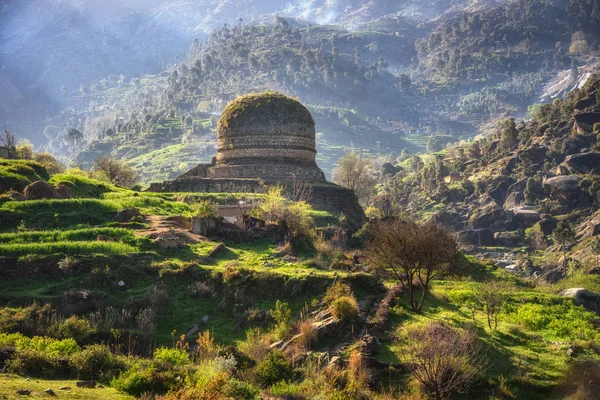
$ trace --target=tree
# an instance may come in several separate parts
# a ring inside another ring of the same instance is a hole
[[[355,192],[359,200],[363,202],[367,200],[374,188],[376,180],[373,174],[373,169],[371,161],[364,158],[353,151],[348,152],[338,160],[337,165],[333,171],[333,182],[350,189]]]
[[[412,82],[409,76],[403,73],[396,78],[395,86],[402,92],[405,92],[409,90],[412,86]]]
[[[312,234],[313,221],[310,215],[311,207],[308,203],[301,201],[294,202],[285,198],[283,194],[284,188],[280,186],[273,186],[268,188],[267,192],[262,203],[258,206],[257,211],[258,216],[266,220],[280,224],[283,228],[286,241],[293,244],[294,240],[303,237],[310,237]]]
[[[45,167],[49,174],[55,174],[63,172],[65,168],[64,164],[56,159],[52,154],[45,152],[41,152],[34,155],[34,160],[40,163]]]
[[[516,123],[514,118],[509,118],[511,119],[506,120],[502,125],[500,140],[501,142],[501,146],[506,149],[510,149],[516,145],[518,140],[518,131],[516,128]]]
[[[566,256],[567,248],[571,245],[576,242],[576,233],[574,228],[572,224],[567,220],[563,220],[558,223],[552,234],[552,238],[556,244],[558,244],[562,250],[563,254],[563,266],[566,267],[567,263],[567,258]]]
[[[11,132],[7,129],[5,129],[4,134],[4,136],[0,137],[0,142],[6,149],[7,154],[7,158],[11,159],[17,157],[16,148],[16,136]]]
[[[16,157],[19,159],[24,159],[29,160],[33,158],[34,156],[34,148],[32,143],[31,142],[27,140],[23,140],[21,143],[16,146]]]
[[[66,136],[67,140],[72,149],[75,148],[78,143],[80,143],[83,138],[83,134],[78,130],[74,128],[71,128],[67,131]]]
[[[506,299],[506,287],[496,281],[490,281],[482,284],[476,289],[476,297],[483,306],[487,316],[488,327],[492,330],[492,320],[494,323],[494,329],[497,329],[497,319],[499,314]]]
[[[427,326],[409,328],[406,335],[407,347],[401,358],[403,363],[407,365],[415,379],[422,384],[426,392],[438,400],[446,398],[453,392],[464,392],[470,388],[486,365],[486,360],[482,353],[474,329],[468,329],[460,331],[453,329],[445,323],[440,321],[432,321]]]
[[[390,275],[400,283],[409,296],[410,304],[413,311],[420,312],[425,298],[429,292],[430,286],[433,279],[448,271],[457,250],[456,241],[439,225],[431,222],[420,224],[407,220],[398,219],[381,221],[372,228],[371,237],[366,247],[367,257],[374,268]],[[417,290],[414,286],[420,283],[421,296],[417,299]]]
[[[92,173],[94,177],[106,180],[118,186],[129,188],[136,184],[137,178],[137,172],[131,167],[122,161],[112,158],[106,157],[102,157],[95,161],[92,169]]]

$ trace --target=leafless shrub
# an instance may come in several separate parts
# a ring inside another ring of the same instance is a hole
[[[459,331],[453,329],[445,323],[438,321],[433,321],[424,327],[412,328],[407,330],[407,339],[408,345],[401,359],[410,369],[414,378],[421,384],[425,392],[433,396],[437,400],[446,398],[452,393],[465,393],[478,378],[487,362],[482,354],[474,329]]]
[[[449,270],[453,258],[457,250],[456,242],[440,225],[433,223],[418,224],[412,221],[399,219],[390,221],[382,221],[373,227],[372,234],[367,246],[367,258],[373,267],[397,280],[408,294],[412,310],[420,313],[425,298],[429,291],[430,285],[433,279]],[[422,295],[417,299],[416,290],[417,283],[421,287]]]

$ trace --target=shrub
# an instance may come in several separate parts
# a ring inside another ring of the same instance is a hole
[[[305,319],[299,323],[298,329],[299,333],[298,341],[301,345],[307,349],[309,349],[311,345],[317,338],[317,334],[314,322],[310,319]]]
[[[286,358],[284,354],[280,351],[276,350],[267,354],[265,358],[257,365],[255,372],[256,379],[259,384],[265,387],[272,385],[277,382],[284,380],[290,380],[293,376],[293,372],[291,364]]]
[[[51,378],[68,377],[70,374],[70,369],[68,365],[62,361],[57,354],[52,353],[41,350],[27,349],[28,350],[18,351],[14,354],[12,359],[8,360],[6,364],[6,368],[9,372],[21,375],[33,376],[45,378]]]
[[[104,345],[90,345],[81,351],[72,355],[69,362],[77,369],[79,378],[88,379],[107,379],[119,374],[125,367],[124,363],[112,354],[108,346]]]
[[[168,363],[174,366],[179,366],[184,365],[190,363],[190,360],[188,354],[185,350],[181,349],[174,349],[161,347],[156,349],[154,353],[154,360],[158,362]]]
[[[66,339],[71,338],[80,343],[81,343],[88,339],[94,332],[94,330],[87,319],[74,315],[63,321],[58,322],[48,329],[48,335],[60,339]]]
[[[352,292],[350,286],[338,280],[334,285],[330,286],[327,290],[324,299],[325,303],[330,303],[335,300],[341,297],[346,296],[351,296]]]
[[[225,386],[225,395],[233,399],[246,400],[253,400],[259,398],[260,390],[257,388],[246,382],[238,380],[234,378],[229,380]]]
[[[136,183],[137,175],[136,171],[122,161],[106,157],[102,157],[95,161],[92,170],[92,175],[100,180],[105,180],[121,187],[131,187]]]
[[[145,393],[162,394],[166,393],[171,390],[177,390],[181,385],[182,379],[172,370],[158,371],[152,364],[147,368],[142,368],[138,365],[121,374],[118,378],[114,378],[111,382],[111,386],[128,394],[138,397]]]
[[[356,320],[358,316],[359,312],[358,304],[355,298],[351,296],[343,296],[333,301],[329,306],[329,309],[334,317],[338,320],[344,322],[350,322]]]
[[[276,302],[275,309],[271,310],[270,313],[274,320],[275,321],[274,328],[275,335],[279,338],[283,337],[289,329],[291,323],[292,317],[292,313],[291,309],[287,303],[277,300]]]
[[[438,399],[445,398],[453,392],[464,392],[474,383],[485,365],[485,360],[481,354],[476,335],[473,330],[456,331],[441,321],[434,321],[423,327],[408,329],[407,334],[408,345],[403,355],[403,362],[410,367],[412,375],[423,387],[426,392]]]

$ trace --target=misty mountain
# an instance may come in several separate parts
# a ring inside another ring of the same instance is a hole
[[[452,142],[467,139],[493,126],[496,120],[511,115],[522,116],[557,77],[567,73],[571,83],[560,85],[562,94],[596,69],[594,52],[598,47],[598,9],[591,0],[452,1],[328,0],[278,2],[270,0],[223,1],[114,1],[70,0],[57,3],[41,0],[25,4],[14,0],[3,6],[0,85],[5,94],[0,100],[0,118],[7,127],[36,143],[85,167],[102,154],[131,160],[148,179],[174,176],[199,158],[210,159],[216,118],[228,101],[245,92],[272,90],[298,97],[311,108],[320,130],[320,162],[328,172],[339,155],[350,146],[374,153],[399,154],[402,150],[435,151]],[[160,164],[159,170],[152,169],[144,156],[157,151],[164,156],[152,160]],[[72,128],[82,132],[84,140],[75,144],[65,136]]]

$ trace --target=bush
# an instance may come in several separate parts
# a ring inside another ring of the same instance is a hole
[[[282,338],[289,330],[292,319],[292,313],[291,309],[287,303],[277,300],[276,302],[275,309],[271,310],[270,313],[274,320],[275,321],[274,328],[275,335],[279,338]]]
[[[258,383],[263,386],[266,387],[273,385],[273,384],[283,380],[290,380],[293,376],[293,372],[291,364],[286,358],[284,354],[280,351],[276,350],[267,354],[265,358],[258,364],[255,371],[255,375]]]
[[[60,339],[65,339],[72,338],[78,343],[82,343],[90,337],[95,332],[87,319],[73,315],[66,320],[61,322],[58,322],[49,329],[48,334],[49,336]]]
[[[166,393],[171,390],[176,390],[180,387],[182,380],[173,370],[157,371],[152,364],[147,368],[143,369],[137,365],[111,381],[111,385],[117,389],[130,395],[138,397],[145,393],[162,394]]]
[[[358,316],[359,312],[358,304],[355,298],[351,296],[343,296],[333,301],[329,306],[329,309],[334,317],[338,320],[344,322],[350,322],[356,320]]]
[[[181,349],[173,349],[161,347],[156,349],[154,353],[154,360],[158,362],[168,363],[174,366],[179,366],[184,365],[190,363],[190,360],[188,354],[185,350]]]
[[[125,369],[126,365],[111,353],[109,347],[105,345],[90,345],[83,350],[72,355],[69,362],[77,369],[79,378],[86,379],[108,379],[118,374]]]
[[[329,303],[328,304],[337,299],[344,296],[351,296],[352,292],[350,286],[338,280],[334,285],[330,286],[327,290],[324,299],[325,303]]]
[[[68,377],[72,374],[67,362],[56,354],[47,352],[42,350],[28,349],[21,351],[17,351],[13,356],[13,358],[7,361],[6,366],[7,371],[13,373],[21,375],[32,376],[43,378],[57,378]]]
[[[259,398],[260,390],[257,388],[246,382],[238,380],[234,378],[228,381],[225,387],[225,395],[233,399],[246,400],[253,400]]]
[[[125,163],[119,160],[106,157],[102,157],[94,162],[94,165],[92,169],[92,175],[100,180],[106,180],[118,186],[129,188],[135,184],[137,179],[137,172],[131,167]]]

